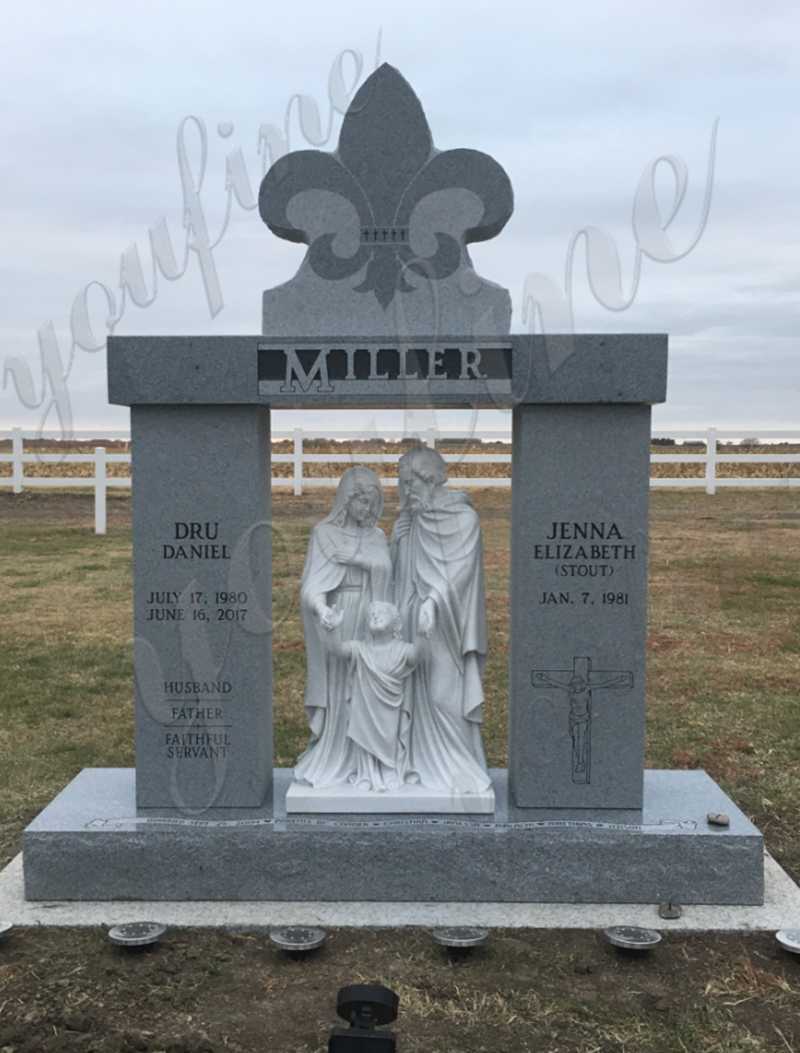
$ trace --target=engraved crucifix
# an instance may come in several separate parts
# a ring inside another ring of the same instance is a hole
[[[592,670],[590,658],[574,656],[572,670],[535,670],[530,674],[533,687],[541,689],[553,688],[567,691],[569,703],[569,729],[572,742],[572,782],[578,784],[589,784],[591,780],[591,747],[592,691],[603,689],[628,690],[634,686],[633,674],[629,671]]]

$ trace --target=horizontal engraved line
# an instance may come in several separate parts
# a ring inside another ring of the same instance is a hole
[[[201,703],[231,701],[230,696],[208,696],[201,694],[194,693],[185,695],[173,696],[162,696],[162,700],[168,702],[175,702],[180,703],[191,702],[203,702]]]
[[[207,730],[212,729],[228,729],[232,728],[233,724],[215,724],[193,723],[191,724],[179,723],[162,725],[162,727],[171,728],[179,728],[183,730],[199,729],[203,729]]]
[[[102,826],[129,826],[166,825],[226,828],[240,826],[274,826],[277,832],[290,832],[307,828],[325,829],[386,830],[419,827],[433,829],[446,828],[499,833],[529,830],[565,829],[649,833],[663,833],[671,831],[688,831],[697,829],[697,821],[688,819],[663,821],[650,824],[629,824],[599,821],[567,820],[473,821],[455,818],[401,817],[394,819],[338,819],[321,817],[300,817],[221,820],[207,820],[178,817],[132,817],[128,819],[95,819],[86,824],[87,828]]]

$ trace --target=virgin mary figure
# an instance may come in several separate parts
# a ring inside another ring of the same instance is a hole
[[[295,780],[316,787],[329,787],[355,781],[358,767],[358,746],[348,737],[350,682],[349,658],[332,652],[323,639],[342,614],[340,629],[342,641],[367,639],[367,610],[371,602],[389,599],[392,570],[387,539],[377,524],[384,506],[379,477],[368,467],[356,466],[343,472],[330,514],[312,529],[301,584],[301,608],[306,651],[305,707],[312,739],[295,766]]]

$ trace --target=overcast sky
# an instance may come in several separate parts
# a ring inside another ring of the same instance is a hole
[[[789,2],[561,3],[459,3],[293,2],[47,3],[29,0],[3,22],[2,260],[0,350],[6,369],[0,401],[0,426],[40,427],[43,407],[25,406],[42,398],[41,346],[60,349],[75,428],[128,428],[128,410],[106,404],[104,298],[96,285],[87,301],[98,352],[72,349],[72,304],[89,282],[103,283],[119,301],[120,256],[134,243],[139,247],[148,288],[152,287],[148,230],[165,219],[180,263],[185,243],[175,136],[186,116],[202,119],[208,131],[208,164],[201,200],[212,238],[224,227],[226,155],[241,148],[255,193],[263,170],[257,144],[262,123],[284,127],[288,101],[296,92],[316,99],[327,133],[330,70],[343,50],[359,53],[366,77],[379,56],[400,69],[421,97],[438,148],[471,147],[491,153],[506,168],[515,190],[515,214],[499,238],[471,250],[478,272],[510,289],[515,308],[514,331],[527,330],[521,309],[526,278],[545,275],[563,292],[570,245],[583,228],[603,230],[619,249],[622,299],[629,299],[638,248],[631,221],[636,190],[644,171],[661,155],[678,157],[688,173],[686,194],[668,231],[672,255],[681,255],[703,229],[694,249],[671,263],[642,258],[638,289],[628,309],[612,311],[598,303],[587,279],[583,241],[574,248],[571,288],[575,331],[658,331],[670,334],[669,402],[655,411],[658,426],[800,427],[800,349],[798,342],[800,199],[800,139],[796,114],[800,88],[800,6]],[[292,276],[305,249],[275,239],[254,211],[234,205],[227,230],[213,253],[222,305],[214,317],[195,257],[181,278],[160,284],[150,306],[127,304],[116,333],[259,333],[261,291]],[[675,198],[675,181],[662,163],[655,181],[664,222]],[[705,209],[713,128],[719,119],[710,206]],[[289,125],[290,148],[307,148],[295,111]],[[299,414],[276,413],[275,428],[292,426]],[[352,426],[352,416],[327,415],[326,425]],[[324,149],[335,149],[340,118],[337,114]],[[486,426],[503,426],[502,414],[485,414]],[[397,412],[382,419],[401,426],[405,417]],[[353,59],[342,62],[349,80]],[[53,411],[45,426],[59,427]],[[441,426],[456,422],[439,412]]]

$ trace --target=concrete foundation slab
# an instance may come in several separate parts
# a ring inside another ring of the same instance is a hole
[[[136,901],[35,902],[25,901],[21,853],[0,874],[0,919],[15,926],[69,927],[108,926],[130,922],[156,920],[168,925],[189,928],[214,928],[262,931],[276,925],[320,925],[330,927],[373,928],[430,927],[475,925],[492,928],[576,929],[591,930],[624,924],[684,932],[774,931],[800,926],[800,889],[768,853],[764,857],[765,894],[763,906],[692,905],[684,907],[681,918],[668,921],[658,917],[658,904],[477,903],[387,902],[266,902],[199,901],[191,902]]]

